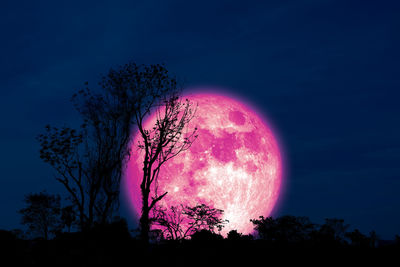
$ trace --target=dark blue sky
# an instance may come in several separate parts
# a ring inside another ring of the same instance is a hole
[[[400,4],[396,1],[331,1],[327,0],[287,1],[169,1],[17,1],[1,1],[0,6],[0,115],[0,197],[1,213],[0,228],[19,228],[19,215],[15,212],[22,207],[24,194],[45,189],[51,192],[62,192],[62,187],[54,180],[51,168],[40,161],[35,136],[43,131],[45,125],[75,125],[78,117],[69,101],[71,95],[87,81],[95,85],[101,73],[130,60],[140,63],[166,63],[167,67],[189,86],[206,84],[223,86],[252,103],[272,121],[284,147],[287,160],[286,189],[275,215],[291,214],[308,216],[317,223],[328,217],[339,217],[366,233],[374,228],[382,238],[391,238],[400,232],[400,87]]]

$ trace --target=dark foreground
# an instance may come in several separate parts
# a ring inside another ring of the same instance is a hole
[[[382,244],[375,247],[366,247],[338,244],[326,242],[313,243],[309,242],[289,243],[276,243],[263,240],[240,239],[236,240],[221,239],[198,239],[181,242],[160,242],[144,246],[142,242],[131,237],[128,232],[109,231],[104,229],[100,232],[95,230],[89,233],[71,233],[62,234],[52,240],[22,240],[3,233],[1,239],[0,266],[4,266],[24,264],[68,265],[75,266],[104,264],[140,266],[149,265],[197,265],[211,266],[219,265],[223,266],[240,264],[266,266],[270,266],[276,263],[285,264],[311,264],[320,266],[346,264],[351,263],[356,264],[377,262],[381,265],[390,261],[397,265],[400,254],[400,247],[396,244]]]

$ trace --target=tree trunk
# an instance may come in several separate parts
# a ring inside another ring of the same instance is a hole
[[[85,231],[86,227],[86,222],[83,208],[81,207],[79,207],[79,222],[81,230],[81,231]]]
[[[45,226],[44,231],[44,239],[47,240],[48,240],[48,228],[49,227]]]
[[[146,246],[149,242],[149,233],[150,229],[149,212],[148,198],[148,194],[145,193],[143,196],[143,201],[142,214],[140,220],[140,231],[141,229],[140,236],[141,234],[141,239],[144,243]]]

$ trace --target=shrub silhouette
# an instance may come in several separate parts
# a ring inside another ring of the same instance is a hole
[[[32,193],[25,196],[25,202],[27,207],[20,210],[19,212],[22,216],[21,222],[29,227],[30,232],[38,235],[46,240],[48,239],[50,234],[58,232],[61,228],[60,217],[60,197],[57,195],[51,195],[44,191],[39,193]]]
[[[218,234],[206,229],[202,229],[198,231],[191,235],[191,241],[196,242],[214,241],[218,241],[223,240],[223,239],[222,235]]]
[[[153,211],[151,221],[156,230],[166,239],[171,240],[180,240],[187,239],[196,233],[204,229],[213,233],[221,231],[224,226],[229,221],[221,219],[224,210],[217,209],[204,204],[199,204],[192,207],[185,205],[173,206],[169,209],[161,207],[156,207]]]

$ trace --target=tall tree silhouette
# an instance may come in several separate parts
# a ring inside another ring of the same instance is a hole
[[[83,121],[80,129],[73,129],[69,127],[60,128],[47,126],[45,132],[37,137],[41,146],[40,157],[56,170],[56,179],[64,185],[78,214],[78,218],[81,229],[91,228],[95,222],[101,223],[109,222],[118,207],[120,181],[130,154],[132,131],[136,126],[142,134],[147,153],[145,160],[146,169],[145,176],[155,166],[155,162],[161,163],[177,152],[181,140],[183,127],[191,115],[191,109],[188,107],[182,121],[177,121],[175,115],[180,114],[182,106],[177,97],[177,88],[175,79],[169,78],[167,69],[160,65],[138,65],[134,63],[128,63],[116,69],[111,69],[107,75],[103,76],[99,84],[101,89],[97,94],[89,89],[87,83],[85,88],[73,96],[72,100]],[[161,130],[155,135],[151,135],[143,126],[144,119],[152,111],[165,104],[165,118],[160,120],[156,127]],[[143,193],[148,196],[148,182],[144,182]],[[180,147],[183,152],[188,146],[189,141],[185,141],[184,145]],[[154,146],[159,139],[160,147]],[[148,207],[143,213],[148,213]],[[154,181],[154,174],[150,181]]]
[[[155,204],[165,196],[167,192],[159,193],[157,189],[159,172],[163,164],[170,159],[189,148],[196,137],[195,133],[197,129],[189,130],[188,125],[194,115],[195,109],[191,101],[179,99],[181,90],[178,86],[176,78],[170,75],[167,69],[162,65],[137,65],[133,63],[128,63],[116,71],[111,71],[103,83],[107,93],[119,103],[121,103],[131,111],[130,118],[131,125],[134,125],[140,136],[138,147],[143,153],[143,173],[140,186],[142,197],[142,214],[140,220],[141,237],[146,243],[148,242],[150,226],[149,214]],[[154,125],[147,129],[144,124],[147,117],[155,112],[157,119]]]
[[[189,130],[188,125],[194,115],[195,109],[192,103],[187,99],[183,101],[179,98],[179,91],[174,88],[176,85],[176,80],[165,77],[160,81],[171,87],[172,93],[162,98],[162,105],[156,109],[156,120],[155,125],[152,125],[150,129],[146,129],[144,125],[144,117],[150,113],[149,105],[144,103],[145,109],[139,108],[136,120],[141,138],[138,146],[142,151],[144,156],[143,163],[143,174],[140,186],[142,197],[142,212],[140,220],[141,236],[142,240],[147,243],[149,238],[150,224],[150,212],[155,206],[168,192],[158,192],[158,182],[160,170],[164,163],[189,148],[196,138],[196,128]]]
[[[118,207],[119,186],[124,162],[129,154],[130,129],[131,127],[130,118],[132,111],[124,105],[113,100],[106,94],[94,94],[87,88],[72,97],[75,105],[84,120],[79,130],[66,127],[61,128],[46,126],[45,132],[37,137],[41,145],[40,156],[45,162],[50,164],[56,171],[56,180],[63,184],[69,194],[70,199],[78,212],[79,224],[82,230],[92,227],[93,222],[104,223],[110,220]]]
[[[86,196],[85,179],[88,179],[88,173],[85,168],[79,148],[82,143],[83,135],[75,130],[67,127],[59,128],[47,125],[44,134],[40,134],[38,137],[41,147],[40,154],[40,158],[44,160],[44,162],[48,163],[57,171],[56,180],[63,184],[69,194],[70,199],[78,211],[79,222],[81,229],[84,229],[87,221],[86,207],[85,204]]]
[[[52,195],[45,192],[38,193],[32,193],[25,196],[25,202],[27,206],[19,211],[22,216],[21,223],[27,225],[32,233],[37,234],[46,240],[48,240],[50,234],[57,232],[60,228],[60,197],[57,195]]]

